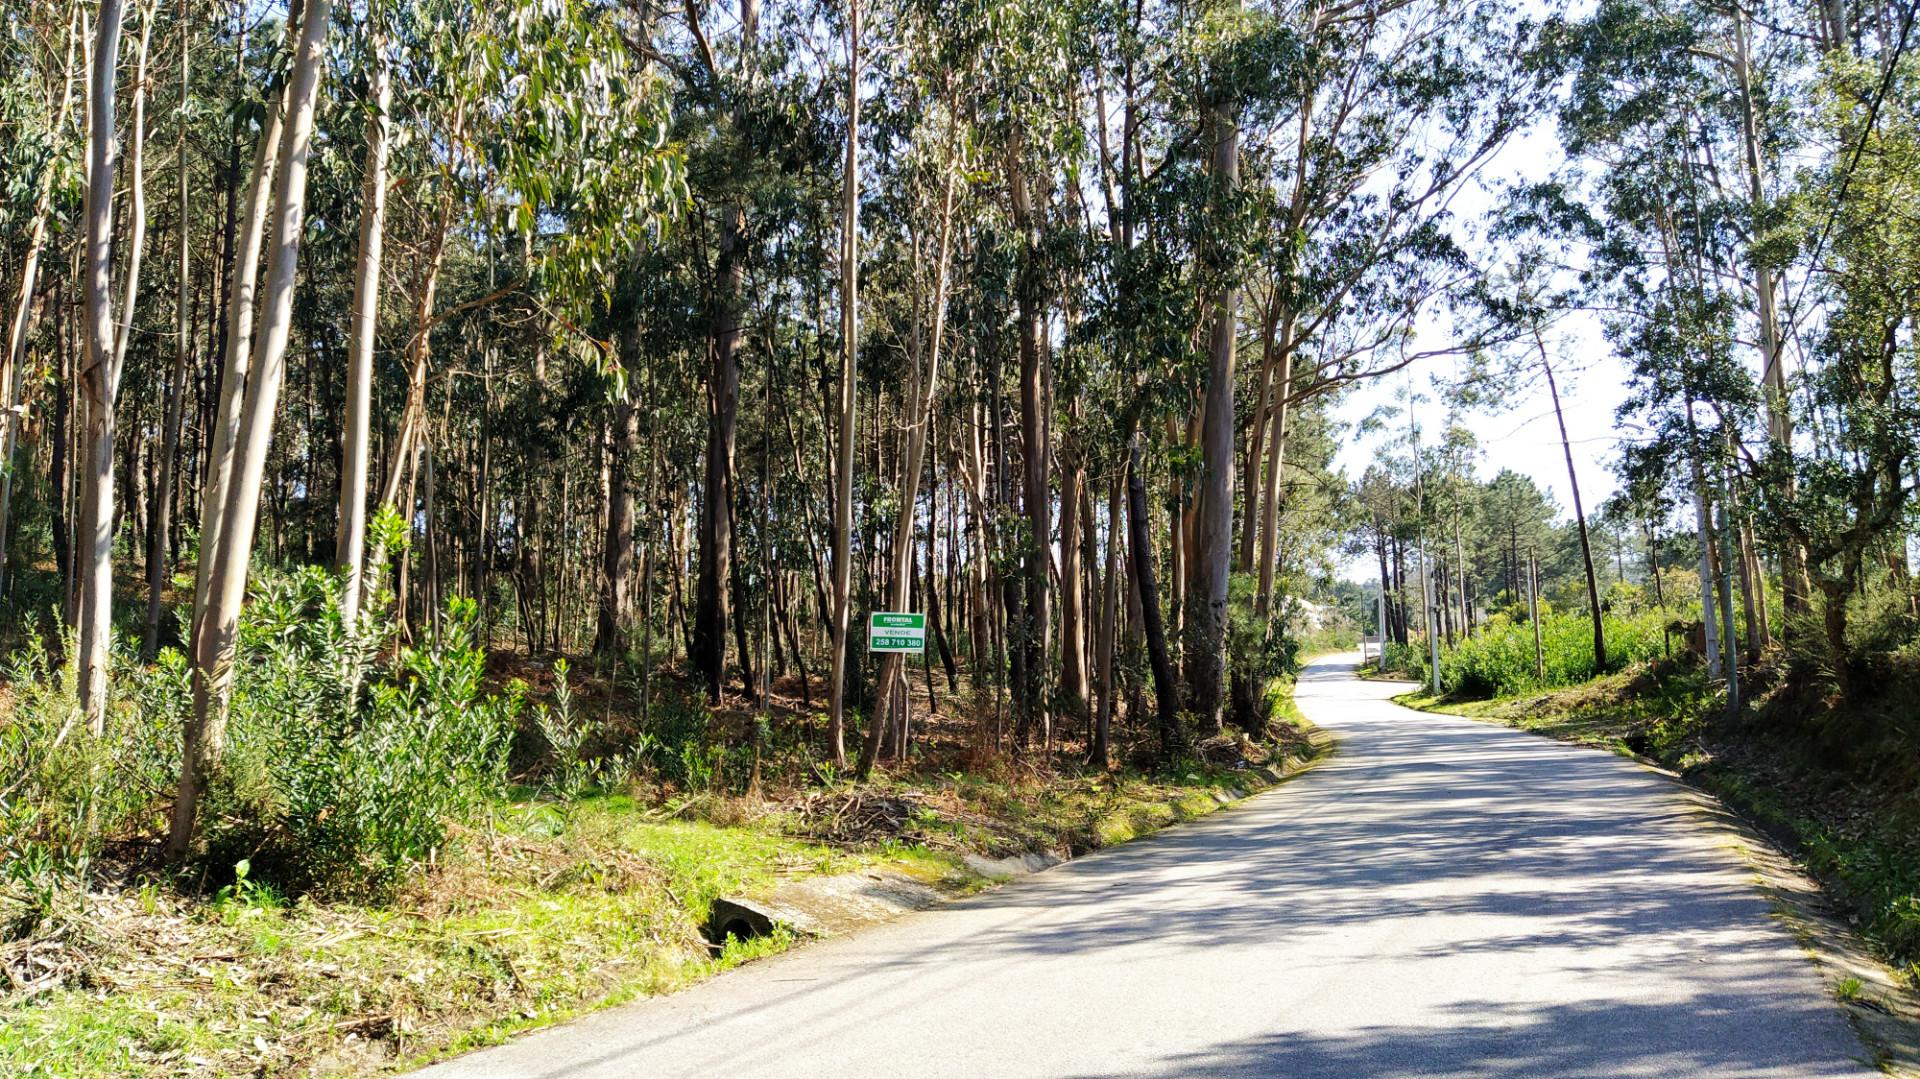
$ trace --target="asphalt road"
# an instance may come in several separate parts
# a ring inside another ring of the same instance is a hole
[[[1773,920],[1727,840],[1682,799],[1670,780],[1625,760],[1469,721],[1410,712],[1383,700],[1401,687],[1351,679],[1347,660],[1311,666],[1298,689],[1303,711],[1342,739],[1335,758],[1292,783],[1202,821],[1055,868],[976,898],[739,970],[673,996],[625,1006],[429,1069],[435,1079],[666,1079],[1177,1076],[1354,1077],[1816,1077],[1873,1075],[1860,1044],[1790,935]]]

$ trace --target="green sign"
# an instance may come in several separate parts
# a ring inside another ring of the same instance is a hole
[[[868,621],[868,650],[874,652],[920,653],[925,650],[926,618],[924,614],[897,612],[872,612]]]

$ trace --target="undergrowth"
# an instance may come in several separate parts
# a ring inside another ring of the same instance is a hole
[[[766,891],[798,876],[884,869],[951,890],[982,886],[965,857],[1094,850],[1209,811],[1311,752],[1280,678],[1272,681],[1270,738],[1220,734],[1155,773],[1083,767],[1072,750],[1013,757],[924,757],[860,785],[819,767],[813,714],[789,710],[781,723],[706,704],[695,687],[658,677],[642,703],[635,668],[617,661],[490,662],[476,640],[474,606],[458,600],[403,645],[379,613],[350,628],[339,619],[334,578],[315,571],[258,577],[241,628],[224,765],[204,804],[201,843],[184,865],[158,857],[192,700],[188,665],[171,650],[149,665],[115,652],[116,697],[101,733],[87,731],[75,700],[70,643],[29,641],[0,680],[0,1062],[0,1073],[94,1077],[368,1072],[476,1046],[636,995],[661,992],[791,943],[782,936],[712,949],[700,932],[715,897]]]

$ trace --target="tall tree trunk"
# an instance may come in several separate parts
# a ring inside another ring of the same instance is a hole
[[[1785,370],[1784,340],[1778,324],[1776,285],[1771,267],[1761,258],[1750,256],[1757,299],[1758,341],[1762,354],[1762,388],[1770,442],[1777,448],[1791,451],[1793,432]],[[1736,4],[1732,10],[1734,30],[1734,67],[1740,95],[1742,137],[1750,211],[1756,218],[1765,211],[1764,171],[1752,85],[1750,39],[1745,12]],[[1788,539],[1780,548],[1783,608],[1789,616],[1810,611],[1810,590],[1805,549],[1797,542]],[[1795,480],[1790,472],[1785,479],[1790,496]]]
[[[195,596],[188,648],[190,656],[200,654],[205,612],[210,609],[211,562],[205,555],[220,545],[237,437],[252,354],[258,272],[279,161],[290,87],[283,86],[268,111],[253,164],[243,223],[240,228],[224,327],[225,353],[209,441],[209,460],[202,482],[200,557],[196,570]]]
[[[1262,622],[1270,615],[1278,563],[1278,518],[1280,506],[1279,487],[1284,470],[1293,381],[1294,344],[1292,340],[1292,320],[1290,316],[1286,321],[1276,370],[1274,399],[1270,411],[1271,432],[1268,438],[1268,462],[1265,477],[1265,489],[1260,500],[1262,513],[1259,575],[1256,591],[1255,614]]]
[[[1141,448],[1136,434],[1130,448],[1127,475],[1131,578],[1141,604],[1146,642],[1155,688],[1160,758],[1163,765],[1171,764],[1186,747],[1179,718],[1179,693],[1167,647],[1154,572],[1148,507],[1141,465]]]
[[[625,648],[627,629],[633,619],[632,581],[634,565],[635,503],[630,476],[632,459],[639,449],[639,411],[629,396],[624,394],[610,403],[604,447],[605,460],[606,510],[597,624],[594,651],[603,654],[617,653]],[[620,359],[624,365],[638,362],[640,349],[639,328],[636,321],[625,328],[621,336]]]
[[[723,210],[715,270],[716,284],[710,321],[710,367],[707,383],[708,432],[700,520],[692,657],[711,701],[720,700],[725,669],[730,612],[728,594],[734,579],[732,532],[734,492],[734,466],[740,373],[738,350],[742,334],[742,309],[747,248],[745,195]],[[740,0],[741,70],[751,78],[757,46],[757,0]],[[742,104],[733,118],[736,128],[744,127]]]
[[[630,459],[639,447],[639,413],[629,398],[611,403],[607,440],[607,526],[604,540],[598,621],[594,649],[598,653],[616,653],[624,647],[626,630],[633,618],[631,581],[634,559],[634,500],[628,477]],[[635,348],[628,355],[637,354],[638,332],[628,336]]]
[[[1016,311],[1019,355],[1023,509],[1030,529],[1024,557],[1024,592],[1021,617],[1014,622],[1015,647],[1020,657],[1016,686],[1016,747],[1024,749],[1037,727],[1043,743],[1050,742],[1050,721],[1041,691],[1048,626],[1048,586],[1052,524],[1047,468],[1050,452],[1043,365],[1043,317],[1037,229],[1019,141],[1010,148],[1008,178],[1015,222],[1025,236],[1025,250],[1017,276]]]
[[[1261,526],[1260,562],[1255,605],[1257,616],[1264,621],[1270,614],[1277,567],[1279,487],[1284,471],[1286,441],[1294,388],[1293,367],[1297,349],[1296,328],[1299,311],[1296,280],[1302,231],[1308,212],[1311,134],[1316,87],[1309,81],[1303,87],[1295,134],[1294,175],[1281,259],[1276,273],[1263,341],[1278,354],[1272,360],[1274,385],[1269,414],[1271,427],[1265,487],[1260,496]],[[1317,6],[1309,10],[1309,32],[1317,31],[1320,17]],[[1381,629],[1383,641],[1388,633],[1384,625]]]
[[[164,606],[164,592],[171,576],[170,556],[173,494],[184,409],[193,357],[191,340],[190,223],[186,109],[190,93],[191,32],[183,26],[181,45],[181,117],[176,149],[178,182],[178,285],[175,327],[175,360],[166,392],[161,449],[152,500],[156,510],[148,538],[147,578],[148,594],[141,656],[150,662],[157,653]]]
[[[1068,715],[1087,718],[1090,694],[1086,655],[1085,594],[1081,578],[1083,562],[1080,541],[1082,495],[1086,480],[1084,456],[1081,447],[1071,445],[1065,453],[1069,460],[1063,464],[1061,476],[1061,527],[1059,579],[1061,636],[1061,706]],[[1079,406],[1076,400],[1069,408],[1077,415]]]
[[[950,639],[952,622],[950,598],[943,600],[937,560],[937,539],[940,534],[938,508],[938,477],[933,462],[929,461],[928,521],[926,554],[927,572],[925,595],[927,603],[929,632],[938,650],[949,693],[957,693],[957,670]]]
[[[1253,572],[1257,538],[1263,520],[1262,509],[1266,495],[1260,480],[1260,464],[1265,446],[1268,418],[1279,399],[1285,396],[1284,387],[1277,399],[1274,389],[1275,364],[1278,358],[1276,339],[1280,306],[1281,288],[1277,281],[1270,290],[1262,323],[1261,343],[1262,355],[1255,407],[1248,430],[1248,447],[1243,460],[1241,487],[1245,501],[1235,567],[1238,572]]]
[[[1095,656],[1096,672],[1096,702],[1088,758],[1091,765],[1104,771],[1110,764],[1111,726],[1115,708],[1114,663],[1120,601],[1119,582],[1121,571],[1123,476],[1117,472],[1109,486],[1106,519],[1106,545],[1100,620]]]
[[[841,319],[842,345],[838,386],[838,422],[832,551],[832,651],[829,689],[830,711],[828,735],[830,757],[837,768],[845,768],[845,704],[850,626],[854,447],[857,430],[857,385],[859,217],[859,102],[861,0],[848,0],[848,70],[846,94],[847,126],[843,189],[841,263]]]
[[[725,210],[715,275],[719,278],[712,321],[707,397],[708,427],[699,529],[692,660],[711,701],[719,701],[726,660],[729,613],[728,592],[732,574],[731,524],[739,381],[738,347],[741,334],[739,303],[744,280],[745,208],[736,205]]]
[[[1223,289],[1214,306],[1201,436],[1201,486],[1197,503],[1194,559],[1189,570],[1186,665],[1189,710],[1199,717],[1204,730],[1219,727],[1226,639],[1233,508],[1234,406],[1238,287],[1230,284]],[[1229,102],[1215,102],[1209,124],[1213,135],[1212,177],[1223,206],[1237,181],[1239,163],[1237,126]]]
[[[78,699],[89,728],[97,735],[105,729],[112,606],[112,550],[115,519],[114,470],[115,410],[131,315],[136,300],[145,227],[143,164],[146,67],[152,20],[151,4],[144,14],[127,165],[130,180],[129,239],[122,317],[117,327],[111,294],[113,193],[115,174],[115,104],[118,54],[123,12],[121,0],[102,0],[96,20],[93,64],[90,143],[85,206],[87,279],[85,292],[88,333],[87,358],[80,375],[85,433],[85,457],[79,509]]]
[[[324,68],[324,45],[331,18],[331,0],[307,0],[289,82],[287,111],[274,194],[273,224],[266,292],[262,302],[261,331],[241,413],[231,477],[217,547],[202,549],[209,587],[208,608],[196,621],[202,629],[194,651],[195,711],[187,726],[181,779],[172,818],[167,850],[177,858],[191,847],[200,796],[217,769],[224,740],[239,612],[244,596],[267,457],[284,372],[299,251],[304,227],[304,206],[308,159],[320,79]]]
[[[55,305],[57,348],[54,409],[50,425],[50,460],[49,464],[51,535],[54,556],[61,585],[61,602],[63,622],[69,625],[73,622],[71,579],[73,561],[71,523],[69,512],[72,462],[70,432],[73,407],[73,376],[81,349],[72,303],[57,298]],[[77,280],[81,251],[77,246],[73,261],[77,270],[69,276]]]
[[[355,274],[346,394],[346,418],[334,563],[342,578],[341,610],[343,619],[351,626],[358,618],[363,593],[366,549],[367,491],[371,469],[370,446],[374,346],[377,326],[386,210],[391,100],[391,67],[377,2],[371,15],[370,47],[373,65],[371,95],[373,102],[363,178],[362,207]]]
[[[1605,672],[1607,665],[1603,619],[1591,546],[1590,536],[1579,489],[1570,442],[1555,378],[1543,337],[1536,328],[1534,335],[1544,376],[1548,386],[1561,439],[1581,546],[1586,585],[1589,598],[1596,672]]]

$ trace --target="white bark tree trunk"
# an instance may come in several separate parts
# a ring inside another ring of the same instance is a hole
[[[202,573],[207,582],[207,605],[197,620],[200,631],[193,656],[195,713],[188,726],[186,753],[167,846],[174,857],[186,853],[192,841],[199,798],[215,768],[223,746],[238,617],[245,591],[267,455],[284,374],[297,266],[303,227],[308,157],[332,0],[309,0],[301,27],[289,84],[278,175],[275,181],[267,285],[261,315],[261,334],[255,348],[239,422],[217,546],[202,548]]]
[[[848,122],[844,185],[843,228],[841,256],[842,350],[839,393],[839,435],[834,510],[832,560],[832,657],[830,681],[829,751],[836,767],[845,767],[845,695],[850,607],[852,505],[854,450],[857,419],[857,387],[858,209],[859,175],[858,171],[860,0],[849,0],[848,46],[849,64],[847,91]]]
[[[381,274],[386,200],[391,71],[377,17],[372,35],[374,116],[369,134],[363,191],[363,206],[354,290],[348,377],[344,457],[341,469],[336,564],[343,578],[341,609],[343,620],[351,626],[358,617],[363,586],[370,451],[372,365]]]
[[[189,657],[199,654],[203,630],[203,617],[208,607],[208,552],[219,546],[234,449],[251,358],[259,264],[287,106],[287,88],[283,88],[264,124],[256,154],[232,271],[234,278],[229,296],[227,346],[213,427],[211,455],[203,482],[200,544],[202,556],[197,565],[193,619],[189,635]]]
[[[115,407],[132,310],[136,298],[145,227],[144,187],[142,173],[146,64],[151,31],[151,4],[145,13],[133,101],[132,140],[127,161],[131,177],[130,231],[123,310],[117,324],[111,295],[113,190],[115,178],[117,63],[124,11],[121,0],[102,0],[96,21],[90,95],[90,137],[86,200],[85,299],[88,353],[79,378],[84,412],[84,462],[79,500],[78,561],[78,690],[82,714],[93,734],[103,734],[107,703],[111,631]]]

